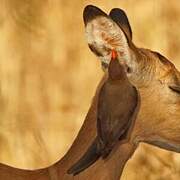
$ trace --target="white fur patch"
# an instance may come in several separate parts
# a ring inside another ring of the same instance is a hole
[[[88,43],[88,44],[93,45],[93,46],[96,50],[102,54],[102,57],[99,57],[101,60],[102,61],[106,63],[109,63],[111,58],[111,51],[112,49],[117,51],[119,59],[123,59],[123,61],[128,61],[130,58],[129,48],[128,45],[127,40],[125,35],[118,25],[112,20],[106,17],[100,16],[93,20],[92,20],[87,24],[86,29],[86,35]]]

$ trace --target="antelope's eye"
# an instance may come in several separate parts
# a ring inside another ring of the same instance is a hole
[[[97,50],[93,45],[89,44],[88,45],[89,47],[92,52],[99,57],[103,56],[102,55],[102,53]]]
[[[175,86],[173,85],[168,87],[174,92],[178,93],[180,96],[180,86]]]

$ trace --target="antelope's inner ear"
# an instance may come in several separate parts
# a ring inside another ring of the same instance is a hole
[[[97,56],[101,59],[103,63],[109,64],[109,62],[111,58],[111,51],[114,50],[118,52],[118,56],[120,60],[128,61],[130,58],[130,54],[127,37],[125,33],[117,23],[111,19],[108,15],[98,8],[94,6],[87,6],[84,11],[83,16],[84,14],[84,21],[86,30],[86,35],[89,47],[95,54]]]
[[[103,16],[108,17],[108,15],[100,9],[98,7],[91,5],[89,5],[85,7],[83,13],[83,18],[85,26],[87,25],[87,23],[99,16]]]
[[[117,24],[123,31],[126,35],[129,40],[132,40],[132,32],[130,24],[128,18],[126,14],[123,10],[118,8],[115,8],[111,10],[109,14],[109,15],[113,21],[117,23]]]

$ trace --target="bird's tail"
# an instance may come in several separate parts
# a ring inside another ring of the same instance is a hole
[[[100,149],[98,145],[98,141],[97,138],[96,138],[85,153],[74,165],[69,168],[71,169],[68,169],[67,173],[70,174],[76,175],[90,166],[96,161],[98,160],[101,155],[101,153]]]

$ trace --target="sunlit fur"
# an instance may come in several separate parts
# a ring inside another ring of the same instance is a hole
[[[180,10],[179,1],[164,1],[160,0],[152,1],[131,1],[133,0],[119,1],[115,0],[109,1],[100,1],[84,0],[75,2],[69,1],[60,1],[54,0],[48,1],[38,0],[1,0],[0,13],[0,28],[1,69],[0,73],[1,81],[1,130],[0,128],[1,151],[0,158],[1,162],[18,167],[29,168],[37,168],[47,166],[57,160],[65,153],[75,137],[82,123],[93,94],[94,90],[101,75],[101,72],[95,57],[88,50],[86,42],[83,34],[84,30],[82,20],[82,11],[85,4],[94,3],[100,7],[109,10],[114,7],[119,7],[125,9],[132,24],[133,34],[136,43],[142,46],[157,49],[167,55],[179,68],[180,50],[179,26],[180,18]],[[141,145],[135,156],[127,165],[123,175],[122,179],[170,179],[176,180],[180,178],[178,170],[179,168],[179,155],[165,151],[146,145]],[[179,129],[179,106],[171,101],[179,101],[179,95],[171,91],[166,87],[162,88],[159,84],[159,94],[165,94],[163,90],[166,90],[167,97],[165,102],[165,98],[159,100],[158,92],[152,100],[153,106],[150,101],[152,97],[151,92],[158,90],[156,85],[154,89],[150,87],[146,90],[141,87],[141,94],[145,99],[149,99],[146,106],[144,99],[143,105],[146,109],[147,113],[144,112],[142,116],[149,115],[148,121],[152,123],[155,113],[158,118],[158,113],[167,115],[166,123],[172,135],[173,128]],[[76,144],[69,155],[76,157],[85,150],[92,134],[91,130],[89,133],[84,133],[79,145],[87,144],[80,149]],[[154,59],[159,60],[148,50],[144,50],[149,63],[154,68]],[[8,171],[5,171],[9,177],[14,174],[24,174],[16,169]],[[169,112],[168,103],[175,113]],[[162,106],[166,109],[160,109],[162,103],[167,103]],[[174,136],[178,135],[178,131],[174,131]],[[2,168],[1,175],[3,175],[4,168]],[[88,131],[93,129],[90,125]],[[174,74],[174,70],[171,70],[171,74]],[[146,82],[148,76],[146,76],[144,83]],[[94,177],[98,176],[96,171]],[[146,84],[150,84],[149,79]],[[154,112],[156,109],[161,111]],[[122,157],[121,153],[118,157]],[[63,172],[62,168],[59,172]]]
[[[133,141],[139,142],[140,141],[147,141],[153,144],[173,151],[180,152],[180,125],[179,127],[180,119],[180,93],[174,92],[168,87],[172,85],[179,86],[180,78],[180,73],[170,61],[158,53],[152,51],[148,49],[138,48],[131,42],[127,43],[126,37],[122,30],[110,19],[106,17],[99,16],[93,20],[88,23],[86,27],[86,33],[87,39],[89,44],[94,45],[98,52],[102,54],[101,60],[105,62],[109,59],[109,50],[114,49],[118,50],[118,55],[119,61],[125,63],[131,70],[128,76],[131,82],[138,88],[142,98],[142,102],[135,130],[132,136]],[[144,128],[139,129],[139,125]],[[112,46],[111,42],[115,42]]]

